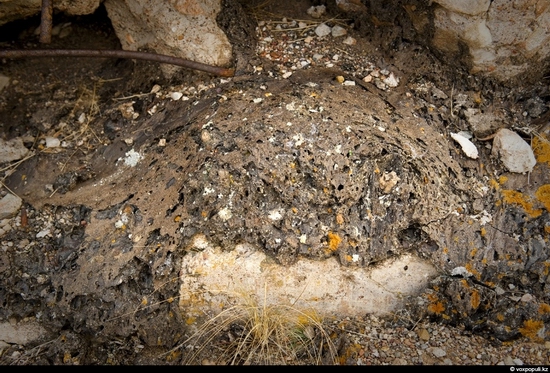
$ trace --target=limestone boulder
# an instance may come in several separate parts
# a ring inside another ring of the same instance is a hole
[[[105,6],[123,49],[128,50],[135,50],[148,49],[163,54],[180,57],[194,61],[217,66],[225,66],[230,65],[232,56],[232,47],[226,35],[216,24],[216,18],[221,9],[221,0],[183,0],[168,2],[154,2],[143,0],[106,0]]]
[[[518,77],[526,73],[531,76],[537,76],[550,53],[550,34],[548,30],[550,25],[550,3],[545,1],[520,0],[511,2],[506,0],[455,0],[434,0],[433,19],[434,30],[432,42],[435,48],[468,64],[472,73],[482,73],[504,81]]]

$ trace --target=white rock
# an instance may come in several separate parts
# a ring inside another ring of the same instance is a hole
[[[50,234],[50,230],[51,229],[47,228],[42,230],[36,234],[36,238],[41,238],[45,237]]]
[[[432,353],[435,357],[442,357],[446,356],[446,351],[438,347],[434,347],[430,349]]]
[[[338,25],[336,25],[332,28],[331,33],[333,37],[338,37],[343,36],[347,34],[347,30],[344,28]]]
[[[369,314],[386,315],[402,307],[405,298],[415,294],[424,289],[432,278],[437,275],[437,270],[429,263],[409,254],[386,261],[376,268],[360,268],[342,267],[334,257],[321,261],[302,258],[290,266],[284,266],[267,260],[266,254],[256,248],[251,248],[244,258],[238,250],[225,251],[218,247],[211,246],[200,252],[194,251],[185,256],[182,262],[181,273],[186,274],[181,277],[179,305],[189,315],[203,315],[207,312],[219,313],[222,304],[233,304],[238,301],[238,294],[247,294],[257,297],[266,305],[285,305],[292,301],[293,308],[314,310],[322,316],[334,314],[352,316]],[[308,239],[304,236],[299,238],[302,242]],[[402,270],[407,265],[408,271]]]
[[[477,159],[478,157],[478,151],[475,145],[469,140],[463,136],[459,134],[455,133],[450,133],[451,137],[458,143],[461,145],[462,149],[466,156],[470,158]]]
[[[319,5],[321,6],[312,6],[307,10],[307,14],[314,18],[319,18],[324,15],[326,11],[326,7],[323,5]]]
[[[170,96],[172,99],[172,100],[176,101],[180,99],[183,95],[181,92],[172,92],[171,91]]]
[[[343,40],[343,43],[347,45],[355,45],[357,43],[356,39],[350,36],[349,36]]]
[[[455,267],[451,272],[451,276],[461,276],[467,278],[467,277],[471,277],[473,274],[466,269],[467,268],[460,266],[462,267]]]
[[[61,144],[60,140],[57,138],[49,136],[45,137],[45,144],[46,148],[55,148],[60,146]]]
[[[500,129],[497,133],[493,140],[493,147],[492,152],[493,156],[498,156],[503,164],[510,172],[519,173],[531,172],[536,164],[536,160],[531,146],[526,142],[515,132],[507,129]]]
[[[331,27],[330,27],[323,23],[322,23],[316,27],[315,32],[317,36],[322,37],[326,36],[330,34],[331,34]]]
[[[394,88],[398,86],[399,82],[399,78],[396,78],[393,73],[390,73],[388,77],[382,80],[388,87]]]
[[[143,157],[140,153],[135,151],[136,150],[132,149],[126,153],[125,156],[124,161],[125,165],[132,167],[136,166]]]

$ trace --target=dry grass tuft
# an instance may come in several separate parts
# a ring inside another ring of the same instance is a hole
[[[323,327],[323,320],[315,311],[298,309],[291,305],[268,305],[265,301],[259,302],[256,297],[247,292],[237,293],[237,303],[223,311],[200,326],[197,332],[181,344],[176,349],[185,347],[188,351],[184,363],[189,364],[257,365],[337,364],[337,356],[336,349],[329,335]]]

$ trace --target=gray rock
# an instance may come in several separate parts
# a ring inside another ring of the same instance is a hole
[[[23,158],[29,151],[24,145],[22,139],[18,137],[19,138],[14,138],[10,140],[6,140],[0,139],[0,163],[9,162]]]
[[[22,202],[21,198],[12,194],[8,194],[0,200],[0,220],[3,219],[12,218],[19,210],[21,206]]]

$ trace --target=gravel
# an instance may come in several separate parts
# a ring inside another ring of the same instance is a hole
[[[481,336],[473,334],[463,328],[427,322],[420,322],[412,329],[400,326],[390,326],[388,321],[371,315],[363,319],[349,319],[338,322],[337,328],[346,330],[347,341],[346,346],[340,353],[341,359],[340,363],[348,365],[536,365],[548,365],[550,361],[550,342],[542,343],[531,343],[525,340],[520,340],[509,342],[492,341]]]

